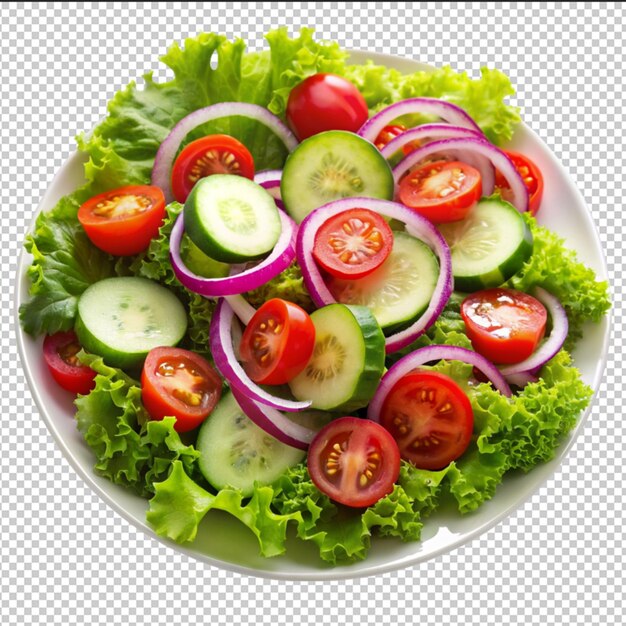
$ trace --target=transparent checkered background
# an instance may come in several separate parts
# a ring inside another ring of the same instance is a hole
[[[13,329],[13,285],[20,246],[34,210],[57,169],[74,149],[73,135],[96,124],[113,93],[150,68],[159,72],[157,58],[172,42],[206,29],[244,37],[254,49],[263,45],[262,36],[269,27],[315,25],[322,37],[336,39],[346,46],[408,56],[477,73],[482,64],[499,67],[512,78],[525,121],[540,134],[568,168],[586,198],[604,244],[615,295],[622,292],[624,132],[624,11],[615,4],[468,4],[296,3],[232,4],[207,2],[180,8],[172,4],[3,4],[1,12],[0,135],[2,262],[2,401],[0,441],[0,624],[28,624],[290,624],[617,624],[623,621],[624,460],[620,357],[611,356],[603,385],[587,425],[560,471],[517,513],[470,544],[418,566],[380,577],[333,583],[276,582],[233,574],[187,558],[139,533],[89,491],[57,449],[32,403],[17,355]],[[617,295],[613,354],[622,354],[621,306]]]

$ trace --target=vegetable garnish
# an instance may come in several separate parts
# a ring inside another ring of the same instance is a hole
[[[284,553],[289,524],[299,539],[314,543],[322,559],[332,564],[364,558],[376,534],[418,541],[425,517],[445,501],[467,514],[492,497],[508,470],[528,470],[552,457],[592,396],[569,356],[587,321],[599,321],[609,307],[607,289],[561,240],[531,217],[541,194],[541,172],[526,158],[498,148],[511,139],[520,114],[504,100],[513,93],[509,80],[499,71],[483,69],[477,81],[446,67],[407,75],[373,64],[352,67],[338,45],[317,43],[306,28],[293,40],[284,29],[268,33],[270,51],[246,55],[243,42],[205,33],[164,56],[175,77],[163,85],[147,77],[142,88],[132,85],[111,100],[108,117],[79,143],[88,158],[85,185],[40,216],[28,240],[32,300],[19,308],[23,328],[32,335],[48,334],[47,352],[56,333],[76,328],[83,351],[72,334],[57,355],[90,371],[89,386],[75,399],[77,426],[94,453],[96,473],[151,500],[147,520],[157,533],[179,542],[193,541],[203,516],[217,508],[241,521],[256,537],[263,557]],[[472,348],[470,324],[461,315],[462,300],[490,288],[515,290],[542,302],[548,317],[546,336],[518,363],[496,365]],[[397,201],[400,182],[426,163],[439,172],[428,182],[449,200],[461,177],[437,184],[445,171],[480,172],[482,197],[464,206],[468,214],[438,226]],[[362,127],[316,133],[300,143],[283,122],[289,101],[297,101],[296,85],[326,85],[322,72],[348,82],[324,106],[334,113],[294,122],[337,128],[341,110]],[[355,252],[360,272],[336,272],[315,249],[337,216],[365,210],[373,217],[371,232],[342,221],[330,234],[339,254]],[[132,237],[118,227],[147,217],[143,199],[119,191],[129,187],[155,190],[155,197],[171,199],[175,183],[185,183],[186,208],[172,201],[155,224]],[[137,255],[117,247],[114,257],[93,243],[77,217],[80,205],[97,203],[104,188],[113,200],[100,206],[102,227],[116,232],[115,245],[136,247]],[[311,332],[286,332],[291,309],[316,333],[311,353]],[[268,318],[255,322],[278,298],[285,304]],[[323,428],[340,438],[315,448]],[[202,373],[212,360],[225,379]],[[373,266],[361,267],[365,252],[376,252]],[[207,156],[218,134],[226,146]],[[155,397],[149,377],[166,384]],[[254,374],[250,362],[269,366]],[[389,463],[378,463],[393,448]],[[144,366],[143,382],[134,380]]]
[[[256,120],[267,127],[280,138],[289,151],[294,150],[298,143],[296,138],[286,126],[278,118],[263,107],[253,104],[238,102],[223,102],[195,111],[179,121],[161,145],[156,155],[152,175],[152,184],[161,188],[168,203],[174,199],[170,183],[172,166],[181,143],[189,133],[201,125],[218,119],[239,116]]]
[[[172,170],[172,193],[178,202],[184,203],[196,183],[203,177],[216,174],[229,174],[242,176],[254,180],[254,164],[252,156],[246,147],[240,142],[228,135],[211,135],[196,140],[188,144],[177,157]]]
[[[162,191],[158,187],[144,185],[140,186],[128,186],[108,191],[93,197],[81,205],[77,217],[90,240],[101,250],[117,256],[129,256],[144,251],[157,235],[165,214],[165,200]]]
[[[77,355],[82,348],[74,331],[68,331],[46,336],[43,343],[43,356],[53,378],[62,388],[72,393],[85,395],[89,393],[95,385],[94,379],[97,373],[80,362]]]

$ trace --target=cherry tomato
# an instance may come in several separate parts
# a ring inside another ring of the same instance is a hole
[[[482,184],[480,172],[474,168],[464,163],[456,161],[449,162],[443,161],[438,161],[421,165],[415,170],[409,173],[400,181],[399,198],[400,202],[436,223],[454,222],[463,219],[475,203],[480,199],[482,192]]]
[[[158,347],[151,350],[146,357],[141,375],[142,393],[142,401],[152,420],[160,420],[167,416],[176,417],[175,430],[180,433],[192,430],[201,424],[212,411],[221,397],[222,381],[211,365],[204,359],[191,351],[172,347]]]
[[[368,209],[357,208],[344,211],[331,217],[322,224],[315,235],[313,255],[319,266],[334,277],[348,279],[362,278],[377,269],[388,257],[393,247],[393,232],[383,217],[379,214]]]
[[[255,172],[253,157],[247,148],[240,142],[231,136],[218,134],[204,137],[189,143],[180,153],[173,166],[171,180],[173,194],[178,202],[184,203],[192,189],[199,179],[214,174],[227,174],[240,175],[253,181]]]
[[[508,151],[504,151],[514,164],[520,174],[526,185],[530,196],[529,201],[529,209],[531,214],[535,215],[539,209],[543,194],[544,184],[543,177],[540,170],[534,162],[526,156],[516,152]],[[495,187],[500,190],[503,199],[510,201],[510,188],[504,176],[496,169]]]
[[[372,421],[353,417],[341,417],[332,421],[320,430],[311,443],[308,451],[307,462],[308,471],[313,482],[320,491],[335,501],[351,507],[368,507],[392,491],[400,470],[400,454],[397,444],[386,429]]]
[[[287,121],[300,141],[318,133],[331,130],[344,130],[354,132],[358,131],[368,118],[368,107],[362,95],[352,83],[341,77],[332,74],[318,73],[306,78],[292,89],[289,96],[286,111]]]
[[[306,311],[294,303],[276,298],[266,302],[259,308],[246,327],[240,343],[240,354],[244,369],[250,378],[259,384],[278,385],[289,382],[305,368],[312,356],[315,342],[315,328],[311,319]]]
[[[397,382],[386,397],[381,411],[380,422],[391,434],[398,444],[402,458],[421,469],[436,470],[444,468],[452,461],[460,457],[467,448],[471,440],[473,429],[473,412],[468,397],[453,379],[441,373],[423,370],[409,373]]]
[[[535,350],[545,333],[547,318],[547,312],[543,304],[533,297],[525,293],[510,289],[494,288],[476,292],[466,297],[461,306],[461,314],[466,326],[467,333],[475,350],[494,363],[508,364],[522,361],[530,356]]]
[[[386,146],[392,139],[394,139],[407,130],[406,126],[399,124],[391,124],[393,125],[388,125],[383,128],[378,135],[374,143],[379,150]]]
[[[99,194],[81,205],[77,216],[88,237],[97,247],[110,254],[120,256],[134,255],[146,249],[153,238],[157,236],[165,214],[165,200],[162,190],[155,186],[127,186]]]
[[[73,393],[86,395],[94,388],[96,372],[90,368],[80,363],[76,355],[81,350],[81,346],[74,331],[68,331],[46,336],[43,343],[43,351],[44,359],[55,381],[64,389]]]

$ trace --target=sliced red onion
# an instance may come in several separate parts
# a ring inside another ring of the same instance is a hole
[[[373,143],[383,128],[398,118],[410,114],[419,114],[435,116],[448,123],[473,130],[483,135],[481,129],[463,109],[447,101],[434,98],[410,98],[390,105],[367,120],[359,130],[358,134]]]
[[[254,181],[268,191],[275,200],[282,200],[280,191],[280,187],[282,175],[282,170],[264,170],[255,174]]]
[[[518,387],[524,387],[528,384],[537,382],[540,378],[536,375],[529,371],[527,372],[520,372],[516,374],[512,374],[505,377],[508,383],[514,385]]]
[[[236,390],[248,398],[279,410],[290,412],[303,410],[310,406],[311,401],[294,401],[275,396],[266,391],[250,379],[237,359],[233,345],[232,332],[232,326],[234,318],[233,310],[225,299],[219,299],[210,324],[210,335],[209,346],[217,369],[229,384],[232,390]]]
[[[317,432],[293,421],[286,415],[273,408],[254,401],[236,389],[232,388],[233,396],[246,415],[258,426],[270,435],[285,444],[300,449],[306,450]]]
[[[272,252],[264,259],[252,267],[248,267],[239,273],[222,278],[205,278],[195,274],[188,269],[183,262],[180,253],[180,248],[184,227],[184,221],[182,212],[178,217],[170,235],[170,258],[174,272],[179,281],[188,289],[205,297],[214,297],[234,295],[258,288],[279,274],[289,266],[295,257],[295,246],[296,226],[294,221],[279,209],[279,214],[282,224],[282,230],[278,240]]]
[[[397,186],[407,172],[414,166],[433,154],[438,153],[456,153],[461,151],[485,158],[505,177],[512,191],[513,205],[521,212],[527,211],[529,199],[527,188],[515,166],[508,156],[495,146],[483,140],[473,137],[454,139],[445,139],[430,143],[415,150],[405,157],[393,170],[394,179]],[[481,174],[483,178],[483,195],[490,195],[494,188],[485,185],[486,173],[481,168]],[[496,180],[492,176],[491,180]]]
[[[412,371],[428,363],[443,360],[453,360],[465,362],[479,369],[502,395],[509,397],[513,394],[510,388],[503,376],[496,366],[484,357],[476,352],[458,346],[442,345],[435,344],[415,350],[397,361],[383,376],[375,395],[369,405],[367,417],[378,423],[385,399],[390,391],[399,380]]]
[[[235,314],[244,325],[248,324],[256,312],[256,310],[242,295],[234,295],[230,296],[225,296],[225,299],[233,310]]]
[[[552,321],[552,329],[549,336],[530,357],[518,363],[500,367],[500,372],[506,377],[527,372],[534,373],[557,354],[562,347],[568,333],[568,319],[564,309],[557,298],[542,288],[536,286],[533,295],[545,306],[549,313]]]
[[[440,265],[440,273],[429,305],[424,313],[410,327],[386,337],[386,352],[390,353],[403,348],[411,343],[435,322],[445,306],[453,289],[450,249],[439,232],[430,221],[401,204],[385,200],[360,197],[351,197],[327,203],[311,212],[300,225],[296,243],[297,259],[302,271],[304,282],[315,304],[319,307],[337,302],[324,280],[314,259],[312,252],[317,231],[330,216],[352,208],[365,208],[405,223],[407,232],[427,244],[438,257]]]
[[[238,116],[254,119],[267,127],[277,135],[285,145],[289,152],[293,151],[298,144],[296,137],[280,119],[264,107],[250,103],[236,102],[222,102],[195,111],[180,120],[162,143],[157,153],[152,172],[152,184],[161,188],[168,203],[174,200],[171,188],[171,170],[181,143],[189,133],[199,126],[208,122],[227,117]]]
[[[433,123],[435,124],[426,124],[409,129],[394,138],[380,150],[382,155],[388,159],[407,145],[413,141],[423,142],[427,139],[429,143],[435,140],[456,138],[475,137],[487,141],[486,137],[480,132],[473,129],[447,124]]]

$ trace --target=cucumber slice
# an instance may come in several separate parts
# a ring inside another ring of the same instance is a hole
[[[395,232],[393,248],[389,256],[382,265],[366,277],[356,280],[346,280],[331,278],[328,282],[328,287],[335,298],[341,303],[364,305],[369,307],[384,332],[394,332],[414,321],[427,307],[432,297],[439,274],[439,265],[436,256],[425,243],[403,232]]]
[[[520,270],[522,266],[532,254],[533,246],[532,235],[523,217],[513,205],[498,198],[485,198],[478,203],[464,220],[440,225],[439,229],[450,247],[455,289],[468,292],[499,286]]]
[[[265,484],[273,482],[288,468],[300,462],[304,458],[305,452],[282,443],[262,430],[247,417],[237,403],[232,394],[228,391],[220,400],[218,404],[199,430],[196,447],[200,454],[198,462],[200,471],[209,483],[218,490],[228,486],[240,489],[246,497],[252,494],[255,481]]]
[[[385,355],[384,334],[368,307],[333,304],[317,310],[311,316],[316,332],[316,337],[313,355],[305,369],[288,384],[293,394],[299,400],[312,400],[312,408],[326,410],[350,412],[367,405],[375,393],[384,369]]]
[[[202,179],[196,184],[185,202],[184,213],[185,230],[192,241],[200,250],[213,259],[226,263],[236,263],[259,259],[271,251],[278,240],[281,230],[281,222],[275,202],[271,195],[259,185],[244,177],[232,175],[212,175]]]
[[[116,277],[102,280],[88,287],[79,299],[76,329],[77,337],[86,351],[102,356],[107,364],[115,367],[130,368],[141,364],[151,349],[158,346],[175,346],[183,337],[187,328],[187,315],[184,307],[174,294],[164,287],[148,279],[135,277]]]
[[[361,196],[392,200],[394,191],[393,177],[389,164],[373,144],[355,134],[344,131],[327,131],[313,136],[303,141],[289,156],[284,167],[281,182],[281,197],[289,214],[299,223],[314,209],[330,201],[348,197]]]

